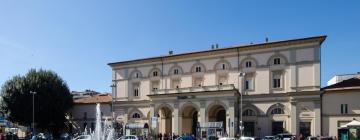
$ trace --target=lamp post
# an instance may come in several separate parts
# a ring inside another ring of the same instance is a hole
[[[243,135],[243,128],[244,130],[243,121],[243,97],[245,82],[245,75],[247,74],[243,73],[240,73],[239,75],[238,88],[240,91],[240,77],[242,82],[242,83],[240,95],[240,120],[239,126],[240,132],[240,137],[244,136]]]
[[[113,121],[115,121],[114,110],[114,98],[117,98],[115,97],[116,93],[116,84],[112,84],[110,87],[112,88],[112,96],[111,109]]]
[[[35,134],[35,112],[34,105],[35,107],[34,103],[35,104],[34,100],[35,98],[34,97],[36,93],[37,92],[31,91],[30,90],[30,94],[32,94],[33,99],[32,97],[33,101],[32,99],[33,104],[32,117],[32,123],[33,121],[32,126],[33,130],[33,134]]]

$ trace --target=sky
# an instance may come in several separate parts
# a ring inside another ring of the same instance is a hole
[[[323,87],[333,75],[360,72],[360,44],[360,0],[340,1],[330,0],[324,1],[304,0],[300,1],[278,0],[274,1],[264,0],[115,0],[102,1],[98,0],[34,0],[28,1],[0,0],[0,85],[16,75],[24,75],[31,68],[52,70],[65,80],[71,91],[81,91],[87,89],[95,90],[101,92],[111,92],[111,69],[107,63],[163,55],[167,54],[171,50],[177,53],[210,49],[211,44],[218,43],[220,47],[224,47],[241,44],[262,43],[267,36],[271,41],[291,39],[322,35],[328,36],[322,46],[321,53],[321,82]]]

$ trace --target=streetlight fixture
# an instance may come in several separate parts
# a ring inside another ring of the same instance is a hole
[[[244,89],[245,83],[245,79],[246,73],[240,73],[239,75],[238,88],[240,92],[240,77],[242,82],[242,83],[240,95],[240,120],[239,126],[240,132],[240,137],[244,136],[243,135],[243,128],[244,130],[243,121],[243,93],[245,92]]]
[[[114,100],[116,93],[116,84],[112,84],[110,87],[112,88],[112,98],[111,109],[113,121],[115,121],[114,106]]]
[[[33,98],[33,107],[32,116],[32,120],[33,124],[32,122],[33,133],[35,136],[35,110],[34,107],[35,109],[34,105],[35,107],[34,103],[35,105],[34,98],[34,97],[37,92],[31,91],[30,90],[30,94],[32,94]]]

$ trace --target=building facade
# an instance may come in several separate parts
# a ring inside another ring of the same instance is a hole
[[[321,130],[320,65],[320,47],[326,36],[316,36],[307,38],[263,43],[212,49],[203,51],[179,54],[170,54],[165,56],[111,63],[109,64],[112,69],[114,112],[117,121],[125,126],[132,124],[149,125],[149,133],[158,133],[193,134],[198,136],[212,133],[210,132],[202,132],[204,128],[211,126],[221,128],[222,133],[231,136],[240,135],[239,124],[244,124],[243,134],[247,136],[254,136],[258,137],[282,133],[287,133],[320,136]],[[155,125],[151,120],[154,116],[157,120]]]
[[[360,120],[360,76],[354,76],[354,77],[329,86],[323,88],[322,101],[322,127],[323,135],[327,136],[338,137],[338,128],[345,124],[349,123],[353,120]]]
[[[74,133],[77,132],[84,132],[85,129],[88,132],[93,131],[95,130],[96,118],[96,104],[100,103],[100,108],[101,112],[102,120],[107,120],[111,122],[112,115],[111,110],[111,105],[112,97],[108,94],[91,94],[93,95],[86,96],[82,96],[82,98],[78,98],[74,99],[74,105],[72,109],[68,112],[69,116],[69,120],[73,127],[71,128],[70,132]]]

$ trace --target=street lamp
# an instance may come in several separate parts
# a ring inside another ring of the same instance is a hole
[[[113,121],[115,120],[114,111],[114,100],[116,93],[116,84],[112,84],[110,87],[112,88],[112,98],[111,109]]]
[[[246,73],[240,73],[239,75],[238,88],[240,91],[240,77],[242,82],[242,83],[240,95],[240,120],[239,126],[240,132],[240,137],[243,136],[243,128],[244,130],[243,121],[243,97],[245,82],[245,77]]]
[[[33,130],[33,134],[35,134],[35,112],[34,105],[35,107],[34,103],[35,105],[34,98],[34,97],[37,92],[31,91],[30,90],[30,94],[32,94],[33,98],[33,102],[32,100],[33,104],[32,118],[32,123],[33,121],[32,126]]]

